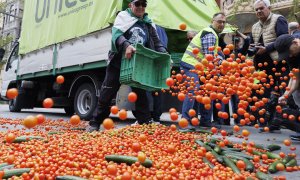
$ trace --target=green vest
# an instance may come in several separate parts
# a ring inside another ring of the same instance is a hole
[[[204,57],[204,54],[201,52],[202,46],[201,37],[203,32],[209,32],[215,35],[216,39],[216,41],[214,47],[215,47],[214,51],[215,55],[218,51],[217,52],[217,48],[219,44],[219,38],[215,31],[210,27],[207,27],[200,31],[192,40],[188,46],[182,58],[182,61],[191,65],[195,66],[196,63],[201,62],[201,61]],[[200,51],[197,55],[193,54],[193,48],[198,48]]]

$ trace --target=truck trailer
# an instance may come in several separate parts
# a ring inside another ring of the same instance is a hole
[[[42,107],[42,103],[45,98],[53,98],[55,108],[64,108],[65,112],[70,115],[76,113],[83,119],[90,119],[97,104],[97,99],[99,96],[99,89],[105,76],[105,70],[107,63],[108,53],[111,47],[111,31],[114,20],[118,12],[127,8],[129,1],[124,0],[25,0],[24,13],[22,20],[21,35],[19,40],[12,49],[4,69],[1,73],[2,78],[1,91],[1,99],[9,101],[9,110],[12,112],[19,112],[23,109],[31,109],[37,107]],[[198,31],[209,25],[213,14],[220,11],[215,1],[207,0],[148,0],[148,4],[146,11],[154,23],[162,27],[166,30],[169,39],[168,46],[168,50],[173,60],[173,70],[178,70],[180,58],[188,44],[186,37],[186,31],[191,30]],[[181,104],[177,99],[169,94],[164,95],[163,109],[167,109],[171,106],[176,106],[179,108]],[[14,99],[9,100],[6,96],[6,91],[11,88],[18,88],[19,95]],[[121,92],[127,88],[120,88],[117,102],[126,102],[127,95]],[[63,74],[65,81],[63,84],[56,83],[56,77]],[[188,27],[184,31],[179,29],[180,23],[185,23]]]

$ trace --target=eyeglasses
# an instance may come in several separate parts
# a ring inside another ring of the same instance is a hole
[[[134,6],[137,7],[141,7],[139,6],[146,7],[147,7],[147,3],[145,2],[136,1],[135,3],[134,1]]]

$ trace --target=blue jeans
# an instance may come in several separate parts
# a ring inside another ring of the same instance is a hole
[[[189,120],[193,117],[190,117],[188,113],[190,109],[192,109],[196,110],[197,114],[200,113],[201,117],[200,122],[207,123],[211,122],[212,111],[212,107],[210,110],[206,110],[204,107],[204,105],[200,103],[200,104],[193,98],[189,98],[187,95],[184,101],[183,100],[182,113],[182,117],[187,119],[188,120]],[[180,62],[180,69],[183,70],[186,75],[187,76],[192,78],[193,77],[195,82],[199,80],[198,74],[190,72],[191,69],[194,69],[194,67],[184,62]],[[195,83],[195,88],[199,89],[200,88],[200,84],[198,82],[197,84]],[[190,90],[188,93],[195,95],[195,94],[194,90]]]

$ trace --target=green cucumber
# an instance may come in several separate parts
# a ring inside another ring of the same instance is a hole
[[[269,164],[268,171],[271,173],[276,173],[278,171],[276,167],[277,164],[282,163],[283,164],[281,160],[278,160],[274,162],[270,165]]]
[[[194,141],[199,145],[203,147],[208,151],[211,151],[212,149],[212,148],[201,141],[202,140],[197,139],[197,140]]]
[[[0,171],[4,170],[5,169],[10,169],[14,167],[14,165],[6,165],[8,166],[4,166],[0,167]]]
[[[241,152],[229,151],[225,151],[221,152],[221,155],[231,155],[243,157],[248,159],[251,160],[253,159],[253,156],[250,156]]]
[[[243,150],[236,148],[222,148],[223,151],[230,151],[241,152]]]
[[[12,177],[15,176],[20,176],[24,173],[29,173],[31,169],[29,168],[18,168],[20,169],[16,169],[4,170],[4,174],[3,179],[7,179]]]
[[[281,146],[274,144],[269,145],[267,146],[267,150],[272,152],[273,151],[282,149],[281,148]]]
[[[227,155],[228,157],[233,158],[244,161],[246,165],[245,170],[250,171],[248,172],[253,172],[254,170],[254,164],[246,158],[238,156],[232,155]]]
[[[214,151],[219,154],[223,151],[222,150],[217,144],[214,148]]]
[[[220,140],[215,138],[211,138],[210,140],[210,144],[211,143],[217,144],[215,143],[222,141]]]
[[[211,152],[216,159],[219,163],[223,163],[224,161],[223,162],[223,157],[218,154],[218,153],[213,150],[211,150]]]
[[[258,171],[256,173],[256,177],[260,180],[273,180],[273,177],[265,173]]]
[[[213,143],[208,142],[204,143],[212,148],[215,148],[217,145]]]
[[[59,180],[86,180],[86,179],[76,176],[64,175],[66,176],[58,176],[54,179]]]
[[[285,156],[282,160],[282,161],[285,165],[290,161],[295,158],[291,157],[293,156]]]
[[[131,165],[138,161],[138,158],[132,156],[118,155],[106,155],[105,158],[105,160],[109,162],[110,161],[112,161],[118,163],[125,163],[129,165]],[[152,167],[152,161],[148,159],[146,159],[145,162],[141,163],[141,165],[144,165],[142,166],[149,168],[147,167]]]
[[[198,129],[194,131],[197,133],[208,134],[212,135],[213,133],[211,131]]]
[[[49,134],[48,135],[62,134],[64,134],[64,132],[55,131],[51,131],[47,133]]]
[[[7,163],[2,163],[1,165],[0,163],[0,168],[6,166],[10,164]]]
[[[212,169],[214,168],[214,165],[205,157],[203,157],[203,162],[206,164]]]
[[[226,166],[231,168],[232,169],[234,173],[239,174],[241,174],[240,170],[239,170],[232,160],[225,156],[224,155],[223,159]]]
[[[264,146],[261,144],[255,144],[254,146],[255,148],[265,150]]]
[[[258,151],[253,150],[253,155],[257,155],[260,156],[264,153],[262,153]]]
[[[281,159],[281,157],[277,154],[269,152],[266,152],[266,156],[267,155],[269,159]]]
[[[17,137],[13,142],[14,143],[20,143],[29,141],[34,139],[38,139],[42,140],[44,138],[40,136],[19,136],[21,137]]]
[[[294,158],[291,160],[287,163],[286,162],[286,167],[292,167],[297,166],[297,160]]]

